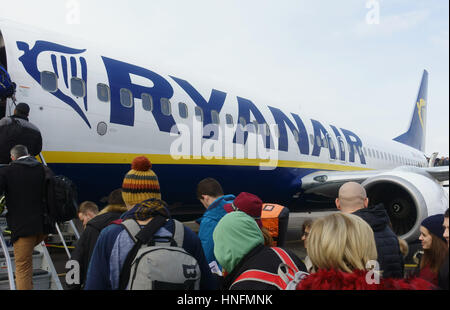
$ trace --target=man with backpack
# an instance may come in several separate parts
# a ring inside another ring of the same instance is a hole
[[[51,232],[49,228],[44,222],[44,211],[43,194],[45,171],[42,164],[34,158],[30,156],[26,147],[22,145],[17,145],[12,148],[10,152],[12,161],[9,165],[0,166],[0,194],[5,192],[6,200],[7,213],[6,217],[9,229],[11,230],[11,241],[13,244],[16,269],[16,286],[18,290],[33,289],[32,276],[32,253],[35,246],[45,239],[47,234]]]
[[[42,150],[42,137],[38,128],[28,120],[30,108],[26,103],[19,103],[14,110],[14,115],[9,117],[5,117],[0,120],[0,164],[8,164],[10,161],[9,151],[16,145],[25,145],[32,156],[37,156]]]
[[[198,236],[191,230],[179,222],[171,218],[167,205],[162,200],[157,176],[151,169],[151,162],[146,158],[142,156],[133,159],[132,168],[125,176],[122,186],[122,196],[129,210],[122,215],[120,219],[102,230],[98,239],[92,255],[88,270],[85,288],[87,290],[149,289],[216,289],[217,285],[208,265]],[[150,261],[156,261],[156,265],[146,264]],[[152,260],[146,259],[149,254]],[[131,265],[135,259],[136,264]]]

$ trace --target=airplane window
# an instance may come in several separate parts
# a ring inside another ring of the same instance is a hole
[[[312,147],[314,144],[314,138],[313,134],[308,135],[310,136],[310,140]]]
[[[265,125],[264,123],[265,133],[266,136],[270,136],[270,128],[268,124],[266,123]]]
[[[71,92],[74,96],[83,98],[86,94],[85,88],[85,84],[83,80],[79,78],[75,77],[72,77],[70,81],[70,84]]]
[[[363,148],[363,152],[365,156],[368,156],[367,150],[364,146]]]
[[[321,146],[321,138],[318,136],[316,136],[316,142],[317,146]]]
[[[345,153],[345,145],[341,137],[338,137],[339,144],[341,149],[341,151]]]
[[[213,124],[218,124],[216,125],[220,124],[220,119],[219,114],[216,110],[212,110],[211,113],[211,119]]]
[[[372,152],[370,148],[368,148],[368,153],[369,155],[367,156],[372,157]]]
[[[153,109],[153,100],[151,95],[149,94],[143,93],[141,96],[143,110],[151,112]]]
[[[322,140],[322,145],[326,148],[328,148],[328,141],[326,138]]]
[[[376,158],[380,159],[379,151],[377,149],[376,152]]]
[[[275,126],[274,130],[274,134],[276,138],[280,138],[280,130],[278,126]]]
[[[239,125],[240,123],[243,128],[246,126],[246,121],[244,117],[240,117],[239,120]]]
[[[120,101],[123,107],[131,108],[133,105],[133,96],[130,90],[123,88],[121,88],[120,91]]]
[[[297,143],[299,142],[299,134],[297,130],[293,130],[293,132],[294,138]]]
[[[326,142],[330,150],[334,150],[334,143],[329,134],[327,132],[326,137]]]
[[[195,115],[197,120],[199,121],[203,121],[203,111],[200,107],[196,106],[195,109]]]
[[[186,104],[182,102],[178,102],[180,103],[178,104],[180,117],[184,119],[188,118],[188,109]]]
[[[171,114],[171,108],[170,101],[166,98],[162,98],[160,99],[161,107],[161,111],[163,115],[170,116]]]
[[[259,133],[259,130],[258,123],[255,119],[252,123],[253,123],[255,129],[255,133]]]
[[[99,83],[98,85],[97,83],[97,97],[100,101],[105,102],[109,102],[110,100],[110,89],[108,85]]]
[[[41,85],[44,90],[51,92],[55,92],[58,90],[57,81],[57,77],[55,73],[47,71],[43,71],[42,73],[41,71]]]
[[[226,117],[226,124],[229,125],[233,125],[233,116],[229,114],[226,114],[225,119]]]

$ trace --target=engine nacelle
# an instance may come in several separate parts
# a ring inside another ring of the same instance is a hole
[[[447,192],[443,189],[442,185],[426,172],[421,169],[413,167],[399,167],[399,168],[373,176],[365,180],[362,184],[365,188],[371,205],[383,203],[391,221],[395,233],[401,238],[411,242],[417,240],[420,234],[420,225],[423,219],[434,214],[443,214],[449,205],[449,198]]]

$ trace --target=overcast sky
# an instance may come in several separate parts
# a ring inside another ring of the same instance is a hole
[[[348,0],[344,1],[258,0],[188,0],[135,0],[131,1],[81,0],[0,0],[0,17],[88,39],[106,47],[122,46],[124,50],[148,49],[148,55],[159,67],[167,68],[163,74],[172,74],[196,83],[201,82],[213,88],[239,95],[255,102],[269,105],[338,124],[359,132],[391,139],[406,131],[416,98],[423,69],[429,70],[429,78],[426,152],[439,151],[440,155],[449,155],[449,0]],[[108,57],[108,47],[102,54]]]

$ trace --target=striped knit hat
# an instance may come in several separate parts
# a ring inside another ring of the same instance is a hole
[[[128,205],[133,206],[145,200],[152,198],[161,199],[160,186],[156,174],[151,170],[152,164],[145,156],[139,156],[134,159],[131,166],[132,169],[125,175],[122,186],[122,195],[124,202]]]

